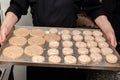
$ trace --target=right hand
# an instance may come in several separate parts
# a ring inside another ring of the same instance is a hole
[[[0,33],[0,44],[2,44],[6,39],[7,34],[8,35],[11,30],[11,28],[15,25],[18,20],[17,16],[12,12],[8,12],[6,15],[6,16],[1,26]]]
[[[116,37],[114,31],[107,31],[105,32],[104,32],[107,38],[110,42],[113,47],[116,48],[117,44]]]
[[[1,26],[0,35],[0,44],[2,44],[6,39],[6,37],[9,33],[11,29],[3,26]]]

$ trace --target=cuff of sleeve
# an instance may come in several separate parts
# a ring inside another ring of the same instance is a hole
[[[6,16],[7,12],[12,12],[17,16],[18,20],[21,18],[21,15],[16,9],[9,7],[5,13]]]
[[[98,16],[103,15],[108,15],[103,11],[95,11],[95,12],[91,14],[92,19],[95,20]]]

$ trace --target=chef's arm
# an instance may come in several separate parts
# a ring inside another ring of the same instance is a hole
[[[98,28],[102,28],[101,29],[105,34],[107,38],[110,42],[113,47],[116,47],[117,43],[114,31],[111,24],[105,15],[101,15],[99,16],[95,19],[95,23],[100,27]]]
[[[0,43],[4,42],[6,38],[6,37],[9,33],[11,29],[16,23],[18,21],[18,17],[12,12],[8,12],[7,11],[6,16],[1,26],[0,35]]]

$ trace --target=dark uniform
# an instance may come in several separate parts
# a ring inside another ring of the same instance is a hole
[[[74,27],[76,23],[76,16],[74,7],[73,0],[48,0],[50,1],[46,0],[11,0],[10,6],[7,11],[11,11],[15,13],[20,20],[21,15],[23,15],[27,14],[28,7],[30,6],[31,8],[31,13],[33,18],[33,22],[34,26],[59,26]]]

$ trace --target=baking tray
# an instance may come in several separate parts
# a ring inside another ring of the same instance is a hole
[[[49,63],[47,59],[48,59],[48,56],[46,55],[44,55],[46,60],[44,61],[46,62],[40,63],[35,63],[31,61],[31,58],[25,55],[24,55],[18,59],[13,60],[7,59],[2,55],[2,51],[5,47],[9,46],[8,42],[9,38],[13,36],[13,30],[17,28],[23,27],[25,28],[32,29],[39,28],[45,30],[47,33],[49,29],[52,28],[57,28],[58,30],[58,31],[66,29],[71,30],[77,29],[78,30],[82,30],[80,31],[84,30],[88,30],[92,31],[95,30],[99,30],[101,29],[96,29],[80,28],[69,28],[53,27],[41,27],[25,26],[17,26],[13,27],[9,35],[8,35],[6,40],[3,44],[0,49],[0,63],[3,64],[10,63],[8,64],[19,65],[23,65],[32,66],[47,67],[54,67],[69,68],[78,68],[89,69],[93,69],[108,70],[120,70],[120,56],[116,50],[110,45],[109,41],[107,41],[112,49],[113,49],[114,53],[118,58],[118,62],[114,64],[112,64],[108,63],[104,60],[98,64],[92,62],[88,64],[84,64],[86,65],[78,63],[78,60],[76,64],[65,64],[63,60],[63,57],[65,56],[61,55],[60,56],[62,60],[61,62],[56,64],[52,63]],[[48,48],[45,44],[44,49],[44,50],[48,49]],[[77,57],[76,53],[77,54],[76,52],[75,52],[75,57]],[[74,46],[73,47],[74,49]],[[61,53],[61,50],[60,51]]]

